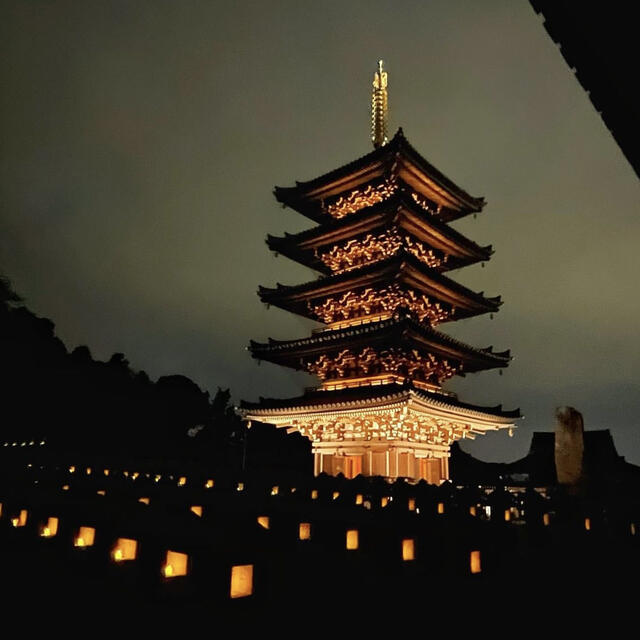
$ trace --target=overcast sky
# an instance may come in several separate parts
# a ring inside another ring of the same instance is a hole
[[[310,179],[369,152],[370,86],[377,59],[384,58],[389,75],[391,134],[400,126],[420,153],[465,190],[489,202],[480,216],[455,223],[456,228],[482,245],[493,243],[496,253],[484,269],[477,265],[453,273],[457,280],[488,295],[503,295],[504,305],[495,318],[472,318],[443,328],[475,345],[511,349],[515,359],[501,377],[496,371],[474,374],[449,384],[466,401],[520,408],[526,417],[512,439],[499,432],[464,445],[467,450],[487,460],[513,460],[527,453],[532,431],[553,429],[555,406],[572,405],[583,413],[587,429],[611,428],[620,454],[640,465],[640,341],[638,337],[640,253],[639,189],[636,177],[527,1],[384,1],[92,2],[4,2],[0,11],[0,267],[34,312],[52,319],[69,349],[85,343],[99,359],[123,351],[135,369],[145,369],[151,377],[180,372],[214,394],[217,386],[231,387],[234,400],[298,395],[313,378],[266,363],[258,366],[244,349],[250,339],[303,337],[313,324],[275,308],[266,311],[256,295],[257,285],[293,284],[314,279],[315,273],[267,250],[264,236],[307,229],[313,223],[276,203],[271,189]]]

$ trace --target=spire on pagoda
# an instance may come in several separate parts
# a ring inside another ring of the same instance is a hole
[[[387,81],[387,72],[383,70],[383,60],[379,60],[377,70],[374,74],[372,98],[372,141],[375,148],[379,148],[388,142],[387,133],[388,102]]]

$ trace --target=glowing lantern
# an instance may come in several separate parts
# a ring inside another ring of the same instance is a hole
[[[106,491],[104,490],[97,490],[97,494],[103,496],[107,495],[106,494]]]
[[[125,477],[129,477],[129,472],[125,470],[123,473],[123,474]]]
[[[57,534],[58,526],[58,517],[49,517],[46,524],[42,527],[40,532],[40,536],[46,538],[55,536]]]
[[[470,570],[472,574],[477,574],[481,572],[481,555],[479,550],[475,550],[470,552]]]
[[[440,502],[439,502],[437,506],[437,513],[440,514],[444,514],[445,509],[444,508],[444,503]]]
[[[133,480],[137,479],[138,476],[139,478],[139,472],[134,472],[131,476],[131,477]]]
[[[200,517],[202,516],[203,510],[202,506],[191,506],[190,510],[196,515]]]
[[[110,469],[104,469],[103,472],[104,476],[109,476],[110,471],[108,470]]]
[[[167,551],[165,563],[162,569],[163,575],[167,578],[172,578],[187,575],[188,569],[188,556],[187,554],[171,551]]]
[[[586,517],[584,521],[584,527],[586,531],[590,531],[591,529],[591,523],[590,518]]]
[[[311,498],[312,500],[316,500],[318,497],[318,490],[314,489],[313,489],[311,493]]]
[[[335,500],[339,497],[340,494],[339,491],[334,491],[332,495],[334,501]]]
[[[290,494],[291,492],[292,494],[296,492],[297,490],[297,488],[296,487],[292,487],[290,490]]]
[[[358,505],[362,505],[363,503],[363,495],[361,494],[357,494],[355,500],[355,504]]]
[[[549,526],[550,522],[550,514],[548,513],[544,513],[543,516],[543,522],[544,526]]]
[[[0,518],[2,514],[2,510],[3,506],[1,502],[0,505]]]
[[[469,512],[471,516],[476,516],[476,506],[472,505],[469,509]]]
[[[511,520],[511,512],[508,508],[504,513],[504,520],[507,522]]]
[[[86,470],[86,474],[91,476],[92,470],[89,466]]]
[[[184,486],[186,483],[186,477],[182,476],[184,477],[180,477],[178,481],[178,486]]]
[[[147,497],[142,497],[138,499],[139,504],[140,503],[144,503],[142,504],[149,505],[150,503],[150,499]]]
[[[27,510],[23,509],[20,512],[18,517],[14,517],[11,521],[13,526],[17,528],[18,527],[22,527],[26,525],[28,514]]]
[[[381,507],[383,508],[387,506],[389,501],[389,498],[385,496],[381,498]]]
[[[69,490],[69,485],[63,485],[62,488],[62,490],[67,491]]]
[[[310,523],[299,523],[299,540],[309,540],[311,537],[311,527]]]
[[[244,483],[242,482],[238,482],[236,488],[239,492],[244,490]]]
[[[208,479],[205,484],[205,488],[209,489],[214,487],[214,480],[212,479]]]
[[[273,496],[278,495],[279,491],[279,487],[277,486],[273,486],[271,490],[271,495]]]
[[[91,527],[80,527],[77,535],[74,541],[74,547],[88,547],[94,545],[95,535],[95,528]]]
[[[74,473],[75,471],[75,466],[70,466],[68,469],[69,473]]]
[[[240,598],[252,595],[253,591],[253,565],[234,565],[231,570],[230,595],[231,598]]]
[[[358,530],[347,530],[346,535],[346,550],[357,550],[359,546],[359,534]]]
[[[258,516],[257,519],[258,524],[265,529],[269,530],[270,524],[269,517],[267,516]]]
[[[133,539],[119,538],[116,543],[112,551],[112,556],[115,562],[135,560],[137,553],[137,541]]]
[[[408,503],[408,510],[411,511],[415,511],[416,509],[416,507],[415,498],[409,498]]]
[[[402,544],[402,555],[403,561],[411,561],[415,560],[415,543],[414,539],[403,539]]]
[[[156,474],[154,480],[156,483],[160,481],[161,477],[160,473],[159,475],[158,473],[157,476]]]

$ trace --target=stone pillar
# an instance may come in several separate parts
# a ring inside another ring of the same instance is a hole
[[[584,480],[583,456],[584,452],[584,429],[582,415],[572,407],[559,407],[556,411],[555,446],[554,450],[556,471],[558,483],[564,486],[570,493],[577,493]]]

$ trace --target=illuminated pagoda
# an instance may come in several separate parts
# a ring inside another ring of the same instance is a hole
[[[437,330],[439,324],[499,310],[501,299],[474,292],[448,278],[448,271],[490,259],[492,247],[480,247],[447,224],[484,208],[484,199],[470,196],[432,166],[412,148],[400,129],[390,141],[386,140],[387,76],[380,61],[374,77],[372,120],[373,152],[309,182],[297,182],[294,187],[274,189],[277,200],[313,220],[317,226],[297,234],[266,238],[269,248],[321,273],[318,279],[300,285],[258,289],[262,301],[324,324],[307,338],[250,344],[252,357],[315,374],[320,385],[293,399],[262,399],[257,403],[242,402],[240,412],[245,420],[265,422],[304,435],[312,441],[315,474],[373,475],[438,483],[449,477],[448,463],[450,443],[494,430],[512,428],[520,412],[476,406],[459,401],[456,395],[441,387],[450,377],[509,365],[510,353],[472,347]]]

